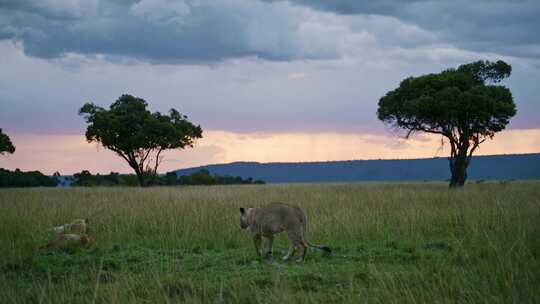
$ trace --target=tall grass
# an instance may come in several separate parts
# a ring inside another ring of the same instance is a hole
[[[449,302],[540,303],[540,182],[535,182],[470,184],[462,191],[449,191],[446,185],[435,183],[385,184],[380,183],[189,187],[163,188],[10,189],[0,191],[0,299],[1,303],[72,303],[76,301],[106,303],[165,303],[176,302],[199,303],[317,303],[322,302],[367,303],[444,303]],[[275,261],[258,260],[255,256],[250,236],[239,228],[239,207],[256,206],[278,201],[299,205],[308,212],[311,242],[332,246],[333,255],[323,258],[318,252],[310,251],[304,264],[280,262],[280,254],[287,250],[286,235],[280,236],[275,245]],[[97,241],[96,249],[39,253],[34,249],[48,240],[47,228],[79,218],[90,218],[90,233]]]

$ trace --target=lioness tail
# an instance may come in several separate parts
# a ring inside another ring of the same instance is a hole
[[[308,242],[305,243],[307,243],[309,247],[315,248],[320,250],[326,254],[330,254],[332,251],[328,246],[316,245],[312,244]]]
[[[303,230],[302,232],[305,243],[310,247],[315,248],[320,250],[326,254],[330,254],[332,252],[331,249],[327,246],[318,245],[312,244],[307,240],[308,224],[308,220],[307,216],[304,212],[299,209],[302,215],[301,219],[303,223]]]

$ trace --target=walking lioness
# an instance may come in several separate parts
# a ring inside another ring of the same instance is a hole
[[[262,236],[268,238],[268,246],[267,257],[272,258],[273,235],[286,231],[289,239],[289,248],[288,252],[283,258],[284,261],[288,260],[294,255],[297,248],[302,250],[302,255],[296,260],[301,263],[305,258],[308,246],[316,248],[327,254],[332,253],[329,247],[310,244],[307,239],[307,217],[305,212],[298,207],[280,203],[272,203],[267,206],[256,208],[240,208],[241,215],[240,218],[240,228],[247,229],[253,234],[253,239],[257,255],[261,256],[260,248]]]

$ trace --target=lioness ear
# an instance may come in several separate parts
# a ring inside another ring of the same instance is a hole
[[[240,211],[243,215],[245,213],[245,209],[242,207],[241,206]]]
[[[89,224],[89,220],[87,217],[85,220],[86,225],[87,224]]]

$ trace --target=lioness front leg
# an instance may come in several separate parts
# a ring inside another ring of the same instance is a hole
[[[273,243],[274,237],[272,236],[268,236],[268,250],[266,254],[266,258],[271,259],[273,255]]]
[[[261,235],[259,234],[257,234],[253,236],[253,239],[254,245],[256,252],[257,256],[261,256],[260,246],[261,242]]]

